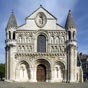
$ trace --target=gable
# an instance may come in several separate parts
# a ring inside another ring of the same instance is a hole
[[[23,25],[19,27],[18,28],[18,29],[23,30],[41,30],[39,29],[48,30],[63,30],[64,28],[60,26],[57,25],[57,21],[56,17],[55,17],[51,14],[45,9],[41,6],[36,10],[32,13],[32,14],[27,17],[26,18],[26,23]]]
[[[49,18],[52,19],[56,20],[57,18],[50,13],[44,8],[40,5],[40,7],[27,17],[25,18],[28,19],[35,18],[36,16],[39,12],[43,12],[47,17],[48,20]]]

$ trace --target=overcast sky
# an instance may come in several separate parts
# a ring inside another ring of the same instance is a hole
[[[7,24],[9,17],[13,8],[14,12],[14,14],[15,14],[18,25],[18,26],[22,25],[25,21],[25,18],[38,8],[40,5],[41,4],[46,9],[53,15],[58,19],[57,22],[59,24],[63,26],[64,27],[66,19],[68,12],[69,9],[73,10],[72,11],[72,15],[73,13],[74,20],[76,24],[78,34],[77,32],[78,49],[78,51],[84,53],[84,54],[88,54],[88,0],[0,0],[0,63],[5,63],[5,48],[4,50],[5,46],[5,28]]]

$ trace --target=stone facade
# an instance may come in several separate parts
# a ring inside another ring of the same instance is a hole
[[[43,82],[41,81],[48,82],[82,82],[82,72],[81,67],[77,67],[77,45],[76,36],[77,32],[76,29],[71,13],[71,11],[69,11],[66,23],[65,28],[57,24],[57,19],[45,9],[41,6],[29,16],[26,19],[26,23],[18,27],[16,21],[13,11],[9,19],[9,21],[6,28],[6,45],[5,49],[6,53],[6,79],[7,81],[26,82]]]

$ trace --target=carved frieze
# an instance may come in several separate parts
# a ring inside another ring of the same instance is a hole
[[[17,47],[17,51],[20,52],[33,52],[33,45],[18,45]]]
[[[65,40],[66,37],[65,32],[58,32],[60,31],[57,32],[53,31],[55,32],[51,31],[52,32],[49,31],[48,35],[50,36],[48,38],[50,39],[48,39],[50,44],[65,44],[66,38]]]

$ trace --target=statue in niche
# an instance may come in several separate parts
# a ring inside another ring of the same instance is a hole
[[[43,24],[43,18],[42,14],[40,14],[38,20],[39,20],[39,24]]]
[[[58,46],[58,52],[60,52],[60,46]]]
[[[58,52],[58,49],[56,45],[55,48],[55,52]]]
[[[29,43],[32,43],[32,36],[30,35],[29,39]]]
[[[26,37],[26,43],[29,43],[28,37]]]
[[[60,74],[62,74],[60,65],[58,65],[54,68],[56,68],[56,78],[62,79],[62,75]]]
[[[58,42],[59,40],[58,35],[55,39],[55,44],[56,44],[60,43]]]
[[[26,36],[24,36],[24,43],[26,43]]]
[[[60,42],[61,40],[62,45],[64,42],[64,37],[62,36]]]
[[[62,74],[61,76],[62,72],[61,74],[61,68],[62,67],[58,66],[58,78],[61,79],[62,79]]]
[[[27,44],[27,49],[30,53],[30,48]]]
[[[62,46],[60,46],[60,51],[63,52],[64,52],[64,47]]]
[[[18,46],[18,51],[22,50],[21,49],[21,46]]]
[[[25,49],[24,45],[23,47],[22,45],[22,51],[26,50]]]
[[[32,46],[30,46],[30,52],[32,52]]]
[[[55,47],[51,46],[51,52],[53,52],[54,48]]]
[[[49,32],[49,37],[48,38],[50,44],[51,42],[51,36]]]
[[[39,12],[36,17],[35,23],[36,21],[37,26],[41,28],[42,27],[46,24],[46,17],[44,13],[43,12]]]
[[[22,43],[21,42],[22,39],[20,35],[18,38],[18,43]]]
[[[50,43],[53,44],[53,37],[50,38]]]
[[[25,47],[25,51],[27,51],[27,44]]]

